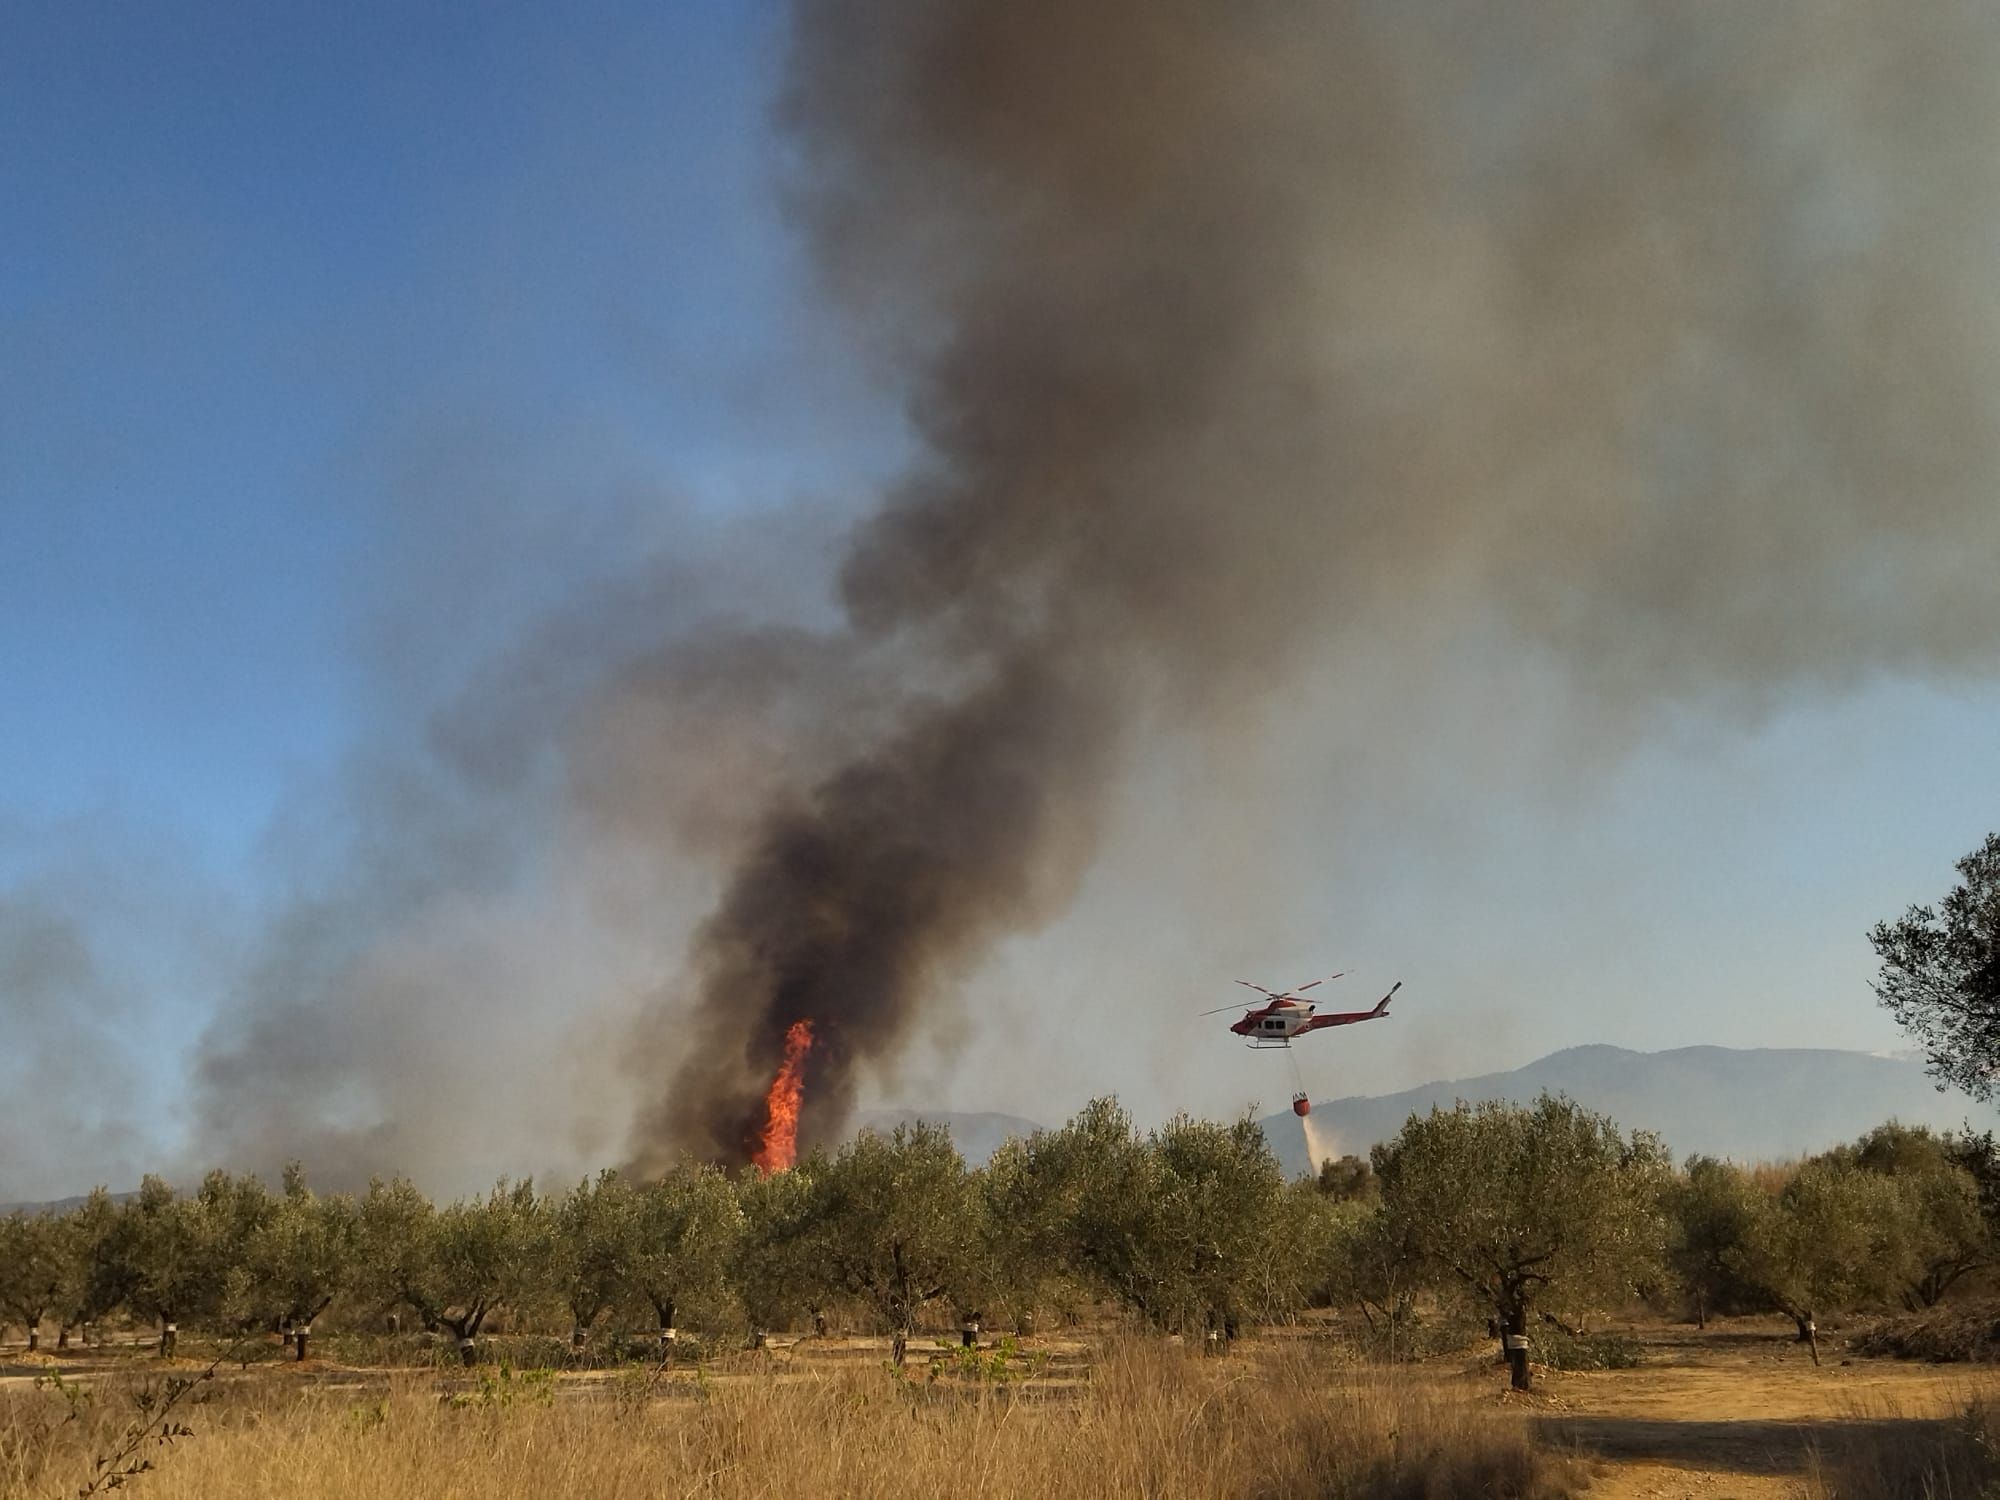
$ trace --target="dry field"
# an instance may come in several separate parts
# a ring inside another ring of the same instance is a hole
[[[1762,1320],[1708,1331],[1643,1328],[1646,1361],[1635,1370],[1551,1375],[1525,1400],[1504,1393],[1502,1373],[1464,1356],[1396,1370],[1352,1364],[1337,1343],[1273,1334],[1213,1360],[1152,1340],[1042,1341],[1032,1370],[928,1372],[917,1359],[907,1380],[889,1374],[874,1340],[812,1341],[652,1379],[636,1374],[549,1377],[506,1372],[367,1371],[324,1362],[220,1369],[173,1413],[192,1435],[134,1451],[158,1466],[133,1482],[141,1495],[347,1497],[616,1495],[1147,1496],[1563,1497],[1804,1496],[1822,1500],[1978,1493],[1972,1467],[1946,1477],[1936,1455],[1953,1451],[1955,1414],[1977,1397],[2000,1395],[2000,1374],[1835,1356],[1820,1370]],[[160,1389],[158,1365],[131,1351],[66,1359],[60,1367],[91,1392],[71,1398],[31,1377],[55,1361],[0,1357],[0,1494],[75,1495],[97,1456],[117,1452],[135,1426],[133,1393]],[[1961,1442],[1956,1463],[1985,1461]]]
[[[1904,1494],[1916,1500],[1972,1499],[1981,1489],[1923,1488],[1923,1460],[1952,1448],[1958,1419],[1973,1403],[2000,1397],[2000,1369],[1846,1357],[1826,1341],[1826,1364],[1816,1369],[1779,1319],[1744,1319],[1713,1326],[1704,1334],[1685,1327],[1654,1326],[1641,1329],[1645,1361],[1635,1369],[1553,1375],[1542,1381],[1534,1427],[1544,1442],[1586,1453],[1600,1464],[1591,1500],[1664,1500],[1682,1496],[1718,1497],[1841,1496],[1854,1500]],[[1883,1483],[1882,1463],[1894,1458],[1904,1465]]]

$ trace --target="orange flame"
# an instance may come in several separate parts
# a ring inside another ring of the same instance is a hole
[[[812,1021],[802,1018],[788,1028],[782,1062],[766,1097],[767,1119],[761,1135],[760,1146],[751,1159],[755,1165],[767,1172],[789,1170],[796,1162],[798,1125],[803,1092],[803,1062],[812,1044]]]

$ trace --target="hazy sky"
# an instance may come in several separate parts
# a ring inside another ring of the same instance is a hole
[[[894,365],[872,355],[851,306],[829,307],[776,187],[788,147],[770,123],[787,24],[777,6],[728,0],[595,7],[64,3],[14,6],[0,53],[0,884],[0,1201],[114,1184],[240,1136],[223,1117],[257,1082],[201,1058],[233,1046],[248,993],[317,979],[286,931],[335,927],[343,966],[365,948],[367,1020],[287,1022],[304,1072],[325,1026],[351,1072],[320,1106],[343,1117],[342,1171],[403,1168],[448,1188],[503,1170],[570,1171],[616,1159],[647,1086],[618,1065],[631,1013],[676,981],[686,935],[716,894],[717,871],[592,833],[597,769],[596,689],[643,665],[679,619],[821,624],[844,528],[869,512],[914,445]],[[1004,939],[866,1089],[870,1102],[1012,1111],[1053,1123],[1094,1094],[1117,1091],[1142,1119],[1282,1103],[1291,1074],[1193,1013],[1230,1002],[1235,976],[1280,985],[1345,966],[1353,1001],[1405,981],[1392,1023],[1313,1038],[1298,1059],[1315,1094],[1373,1093],[1516,1065],[1573,1044],[1900,1047],[1871,994],[1866,926],[1948,886],[1951,862],[2000,822],[2000,664],[1976,650],[1935,665],[1887,651],[1765,691],[1632,693],[1566,666],[1562,648],[1439,600],[1434,576],[1397,608],[1398,579],[1374,579],[1366,627],[1296,654],[1229,735],[1169,723],[1119,770],[1103,839],[1074,903],[1041,930]],[[695,714],[655,773],[678,806],[715,771]],[[1247,613],[1296,607],[1249,570],[1223,581]],[[646,846],[644,816],[620,801],[618,834]]]

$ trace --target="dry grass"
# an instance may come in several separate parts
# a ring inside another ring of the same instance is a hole
[[[1923,1421],[1890,1417],[1856,1421],[1818,1441],[1809,1466],[1806,1488],[1807,1500],[1972,1500],[2000,1493],[2000,1409],[1976,1402],[1956,1419]]]
[[[134,1486],[155,1497],[482,1497],[574,1495],[774,1496],[778,1495],[1148,1497],[1386,1497],[1391,1500],[1473,1495],[1558,1500],[1582,1485],[1571,1463],[1535,1448],[1523,1425],[1505,1412],[1440,1387],[1384,1373],[1361,1382],[1298,1354],[1207,1361],[1152,1342],[1132,1342],[1099,1355],[1088,1383],[1065,1394],[900,1380],[875,1366],[681,1383],[665,1396],[614,1381],[561,1390],[539,1382],[504,1382],[455,1405],[437,1377],[405,1375],[373,1388],[339,1390],[266,1372],[212,1387],[211,1398],[185,1412],[194,1435],[174,1443]],[[107,1384],[78,1419],[51,1429],[65,1402],[52,1391],[15,1392],[0,1400],[0,1494],[73,1494],[131,1418],[129,1394]]]

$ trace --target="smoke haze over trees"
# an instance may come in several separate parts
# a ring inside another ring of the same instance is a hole
[[[1259,3],[1212,13],[1152,6],[850,4],[798,10],[784,117],[801,157],[796,196],[827,275],[901,370],[923,453],[854,540],[840,572],[845,661],[891,652],[921,689],[847,760],[765,812],[695,949],[697,1048],[648,1122],[646,1140],[743,1155],[786,1026],[809,1017],[828,1040],[808,1072],[807,1138],[847,1117],[854,1060],[894,1051],[913,1017],[1001,935],[1043,922],[1073,894],[1133,720],[1232,717],[1298,670],[1302,653],[1353,650],[1377,621],[1370,595],[1448,575],[1490,590],[1494,612],[1561,654],[1607,695],[1767,697],[1799,678],[1844,680],[1890,665],[1969,666],[1994,640],[1994,581],[1962,548],[1969,532],[2000,544],[1978,477],[1993,470],[1990,427],[1951,400],[1913,402],[1883,373],[1915,358],[1952,390],[1977,380],[1932,277],[1976,275],[1977,250],[1880,200],[1864,229],[1792,183],[1834,146],[1787,133],[1784,112],[1865,110],[1819,69],[1786,64],[1793,32],[1768,15],[1714,38],[1636,7],[1591,13],[1550,101],[1474,144],[1448,78],[1470,43],[1443,6],[1401,25],[1362,8],[1316,14]],[[1486,202],[1476,181],[1495,149],[1535,163],[1524,192]],[[1974,39],[1898,31],[1917,55]],[[1625,68],[1644,69],[1650,86],[1609,98]]]
[[[419,624],[385,615],[368,738],[333,784],[307,789],[271,837],[263,909],[221,921],[211,1017],[172,1066],[193,1077],[192,1155],[264,1172],[295,1155],[332,1186],[384,1171],[452,1174],[503,1130],[562,1161],[746,1160],[788,1025],[813,1020],[801,1139],[826,1144],[914,1046],[956,1056],[966,986],[1074,907],[1137,786],[1219,787],[1265,734],[1309,742],[1326,721],[1284,701],[1336,690],[1399,715],[1329,733],[1318,788],[1328,802],[1421,775],[1438,742],[1487,743],[1540,716],[1581,760],[1646,744],[1666,723],[1751,722],[1886,678],[1985,683],[2000,642],[1992,256],[2000,199],[2000,21],[1855,4],[1666,9],[1636,1],[1504,11],[1469,5],[831,0],[787,8],[775,109],[784,206],[844,355],[904,420],[864,483],[727,521],[634,489],[649,522],[595,538],[536,507],[580,437],[521,465],[503,442],[426,434],[377,579],[421,575]],[[96,994],[85,940],[69,951],[13,882],[0,884],[0,975],[30,973],[28,1077],[80,1045],[46,987]],[[483,559],[467,496],[523,492],[520,556]],[[1253,847],[1203,884],[1223,918],[1288,873]],[[1528,705],[1455,689],[1500,668],[1546,675]],[[450,641],[450,665],[407,667],[409,642]],[[1063,1043],[1029,1026],[1006,1067]],[[499,597],[526,599],[505,630],[480,616]],[[1345,845],[1315,855],[1343,869],[1382,855]],[[1165,887],[1155,927],[1182,921]]]

